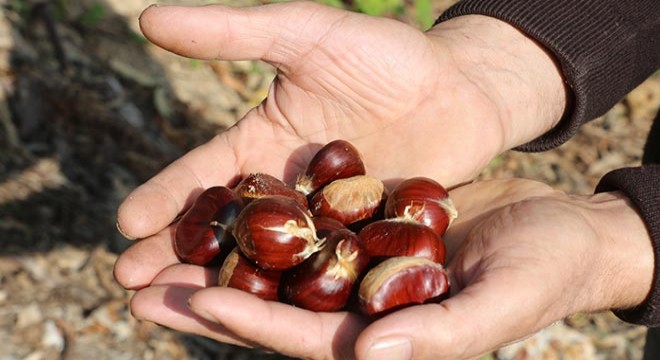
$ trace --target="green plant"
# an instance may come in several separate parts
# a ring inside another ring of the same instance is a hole
[[[431,0],[415,0],[414,3],[416,18],[417,21],[425,30],[429,28],[433,25],[434,19],[432,11],[432,7]]]
[[[380,16],[386,14],[400,14],[405,11],[402,0],[355,0],[354,3],[355,9],[366,14],[376,16]]]
[[[316,0],[316,2],[333,7],[352,10],[374,16],[397,15],[405,14],[407,10],[405,4],[405,0],[353,0],[352,6],[347,6],[345,2],[341,0]],[[425,30],[431,27],[435,21],[432,8],[432,0],[413,0],[414,9],[416,22]],[[271,0],[268,2],[286,2],[291,0]]]
[[[344,3],[340,0],[319,0],[320,3],[337,8],[343,9],[345,8]]]
[[[103,5],[99,3],[95,3],[82,14],[80,18],[80,22],[85,26],[92,27],[97,26],[103,19],[106,15],[106,9]]]
[[[130,30],[130,39],[134,42],[141,45],[145,45],[149,44],[149,41],[141,34],[134,31]]]

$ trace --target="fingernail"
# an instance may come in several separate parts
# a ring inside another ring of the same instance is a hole
[[[129,235],[122,230],[121,226],[119,221],[116,221],[116,227],[119,233],[125,238],[132,241],[137,240],[137,237],[134,237]]]
[[[412,344],[408,338],[400,337],[392,337],[388,338],[384,338],[377,341],[368,349],[367,360],[399,360],[410,359],[412,356]]]
[[[211,322],[217,323],[219,321],[214,317],[208,312],[204,310],[197,311],[193,310],[194,313],[198,316],[202,318]]]
[[[200,310],[194,309],[191,305],[192,296],[188,298],[187,303],[188,308],[196,315],[205,319],[212,322],[217,322],[217,319],[208,312],[205,310]]]

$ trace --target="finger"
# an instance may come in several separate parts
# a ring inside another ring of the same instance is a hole
[[[395,312],[375,322],[363,331],[356,345],[356,353],[360,359],[378,359],[387,357],[418,359],[456,359],[473,358],[498,348],[511,341],[519,339],[548,325],[555,320],[550,320],[551,316],[542,318],[537,315],[543,313],[545,309],[536,307],[544,302],[529,298],[524,291],[517,291],[514,281],[500,277],[495,281],[481,281],[467,288],[440,304],[431,304],[412,307]]]
[[[117,217],[117,226],[123,234],[129,238],[144,238],[153,234],[169,225],[182,210],[189,206],[193,199],[204,189],[217,184],[225,184],[238,174],[238,168],[232,147],[227,139],[226,132],[211,141],[193,150],[174,162],[147,182],[137,188],[123,201],[118,210]]]
[[[346,12],[309,2],[295,2],[253,7],[235,8],[218,5],[195,7],[167,6],[153,6],[146,9],[140,17],[140,26],[145,36],[156,45],[183,56],[205,59],[242,60],[260,59],[277,64],[289,64],[297,60],[316,45],[338,20],[345,16]]]
[[[301,309],[282,303],[266,301],[238,290],[227,288],[209,288],[197,292],[191,297],[190,306],[192,310],[208,319],[217,321],[238,336],[256,343],[263,347],[290,356],[305,358],[333,358],[344,359],[353,358],[353,346],[358,333],[365,327],[364,319],[355,314],[345,312],[331,313],[318,313]]]
[[[130,305],[133,316],[141,320],[151,321],[160,325],[180,331],[205,336],[223,342],[248,347],[252,346],[233,334],[220,324],[205,319],[192,312],[188,306],[188,300],[197,289],[172,286],[150,286],[150,287],[137,291],[133,297]]]
[[[116,280],[123,288],[133,290],[140,289],[149,285],[156,276],[163,270],[172,265],[180,263],[180,262],[174,251],[171,241],[171,227],[168,227],[159,233],[134,244],[121,254],[115,263],[113,271]]]
[[[216,267],[205,267],[188,264],[176,264],[166,268],[157,275],[151,283],[151,286],[158,285],[168,285],[181,287],[200,288],[204,288],[213,286],[217,286],[219,269]]]

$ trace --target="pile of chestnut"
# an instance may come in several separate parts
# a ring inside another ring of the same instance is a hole
[[[417,177],[404,180],[389,193],[381,180],[366,174],[365,166],[357,149],[347,141],[335,140],[322,147],[311,160],[305,172],[298,177],[295,188],[272,176],[261,173],[250,174],[232,188],[220,186],[210,188],[201,193],[175,226],[174,249],[181,261],[206,266],[215,262],[220,265],[219,285],[240,289],[266,300],[280,301],[314,311],[335,311],[357,307],[364,315],[379,316],[410,305],[441,301],[447,295],[450,284],[444,268],[445,248],[442,237],[457,213],[447,192],[439,183],[428,178]]]

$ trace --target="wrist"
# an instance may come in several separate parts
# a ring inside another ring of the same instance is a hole
[[[560,121],[566,108],[568,90],[564,83],[560,69],[553,56],[540,44],[506,22],[490,17],[479,15],[468,15],[455,18],[439,24],[429,30],[427,34],[432,41],[442,43],[442,51],[449,51],[461,73],[467,77],[492,99],[496,106],[498,113],[493,115],[500,121],[503,131],[503,150],[507,150],[530,141],[548,131]]]
[[[614,309],[628,309],[642,304],[646,299],[652,286],[655,261],[651,238],[644,222],[635,207],[622,192],[604,192],[589,197],[587,211],[596,232],[602,244],[603,260],[601,265],[601,271],[597,271],[597,278],[596,282],[599,286],[600,298],[601,303],[596,302],[597,306],[591,310]]]

